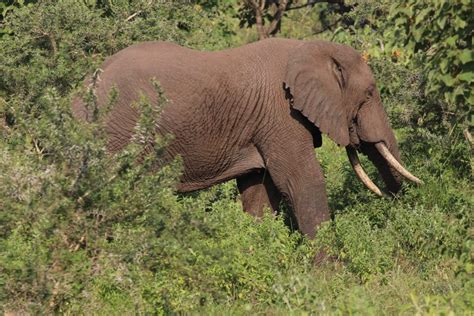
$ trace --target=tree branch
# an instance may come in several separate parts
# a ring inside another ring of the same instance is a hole
[[[281,0],[278,6],[272,21],[269,26],[267,30],[267,34],[275,35],[279,30],[280,28],[281,23],[280,23],[287,6],[288,2],[288,0]]]
[[[318,3],[327,3],[344,5],[344,0],[308,0],[306,3],[298,6],[290,7],[286,8],[286,11],[295,10],[303,8],[310,6],[313,6]]]
[[[323,28],[319,30],[312,33],[312,35],[315,35],[320,34],[328,30],[330,30],[340,22],[342,21],[342,18],[340,18],[338,19],[332,23],[327,25]]]

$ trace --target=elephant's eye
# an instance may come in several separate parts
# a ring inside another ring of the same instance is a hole
[[[345,87],[345,81],[344,72],[342,67],[338,61],[334,59],[333,58],[334,67],[338,81],[341,87]]]
[[[369,99],[373,97],[375,89],[375,86],[371,85],[367,91],[367,99]]]
[[[336,62],[335,63],[335,67],[340,76],[343,78],[343,70],[340,64]]]

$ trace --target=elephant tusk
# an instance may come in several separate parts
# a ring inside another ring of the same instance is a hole
[[[354,170],[357,176],[361,181],[368,189],[374,193],[379,196],[383,196],[382,192],[381,191],[372,181],[368,176],[363,169],[361,165],[358,157],[357,152],[353,147],[347,146],[346,149],[347,154],[352,167]]]
[[[423,184],[423,181],[413,175],[401,165],[398,161],[390,152],[384,143],[380,142],[375,144],[375,146],[379,152],[386,160],[389,164],[390,165],[403,176],[409,180],[418,184]]]

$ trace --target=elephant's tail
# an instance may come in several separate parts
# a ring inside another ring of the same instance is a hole
[[[97,69],[93,75],[87,76],[84,82],[82,91],[75,93],[73,97],[72,104],[72,112],[74,117],[81,120],[89,122],[93,121],[93,104],[89,104],[84,100],[84,95],[92,95],[91,103],[97,102],[96,93],[97,88],[97,84],[100,79],[99,78],[100,73],[102,73],[102,69]],[[97,104],[94,105],[97,106]]]

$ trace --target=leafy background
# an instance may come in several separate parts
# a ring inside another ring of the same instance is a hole
[[[0,300],[3,313],[20,314],[78,313],[85,314],[164,314],[188,312],[203,314],[468,314],[474,311],[473,252],[473,199],[472,116],[473,94],[472,5],[470,1],[415,0],[399,1],[290,1],[289,5],[302,7],[285,13],[277,36],[304,39],[326,39],[348,44],[358,49],[371,65],[401,148],[405,165],[425,181],[424,187],[405,185],[403,194],[393,199],[379,199],[368,193],[356,179],[343,152],[327,138],[316,154],[323,165],[334,220],[325,225],[313,242],[285,226],[286,214],[255,220],[242,211],[234,181],[189,195],[178,195],[173,189],[181,171],[179,160],[156,172],[149,172],[152,162],[147,160],[140,167],[133,164],[142,145],[135,142],[113,159],[105,152],[101,117],[89,124],[77,122],[70,114],[71,94],[79,88],[86,74],[97,70],[104,58],[137,41],[166,40],[197,49],[213,50],[239,46],[257,39],[254,21],[246,1],[57,0],[31,1],[10,0],[1,2],[0,61]],[[144,114],[135,139],[151,135],[151,125],[158,112],[145,98],[139,104]],[[337,260],[315,265],[313,258],[319,248],[324,248]],[[155,148],[158,160],[168,139],[156,139]],[[377,178],[376,171],[367,160],[362,160],[373,180]]]

